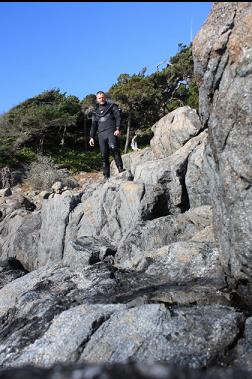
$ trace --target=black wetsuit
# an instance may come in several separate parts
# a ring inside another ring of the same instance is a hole
[[[114,130],[120,130],[120,120],[121,122],[120,112],[117,105],[106,101],[103,105],[98,105],[92,114],[92,123],[90,133],[90,138],[94,138],[97,132],[99,143],[100,149],[102,157],[102,164],[103,172],[104,176],[109,177],[110,175],[109,150],[111,150],[115,160],[116,165],[119,171],[123,170],[123,164],[120,152],[120,148],[119,141],[118,137],[114,135]]]

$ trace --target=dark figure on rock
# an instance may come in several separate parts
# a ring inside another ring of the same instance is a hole
[[[123,168],[123,164],[120,151],[119,137],[120,135],[120,124],[121,122],[120,111],[117,105],[112,102],[107,100],[104,92],[100,91],[96,93],[97,106],[92,114],[92,123],[90,133],[90,140],[89,142],[90,146],[94,146],[94,138],[97,132],[99,143],[99,145],[102,157],[102,166],[104,178],[110,178],[110,169],[109,156],[110,150],[114,157],[116,165],[118,169],[119,173],[125,171]]]

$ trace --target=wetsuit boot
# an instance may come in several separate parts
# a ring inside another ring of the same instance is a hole
[[[120,147],[118,138],[113,135],[110,139],[109,142],[109,147],[113,155],[115,162],[116,165],[119,172],[120,173],[127,170],[123,169],[123,164],[120,151]]]

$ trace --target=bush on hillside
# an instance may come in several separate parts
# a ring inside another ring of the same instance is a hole
[[[58,170],[53,161],[49,156],[38,155],[37,160],[31,163],[27,176],[27,178],[34,190],[45,190],[50,189],[53,184],[57,181],[61,181],[65,185],[70,185],[71,179],[66,175],[65,171]]]

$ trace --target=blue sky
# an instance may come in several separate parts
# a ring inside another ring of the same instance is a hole
[[[158,64],[176,54],[178,50],[178,43],[189,44],[198,32],[205,21],[211,9],[211,2],[93,2],[20,2],[2,2],[0,6],[0,44],[1,48],[0,71],[0,113],[6,112],[12,107],[27,99],[52,88],[58,88],[69,95],[74,95],[82,99],[88,94],[102,90],[106,91],[114,84],[121,73],[138,73],[143,67],[147,66],[147,74],[154,72]]]

